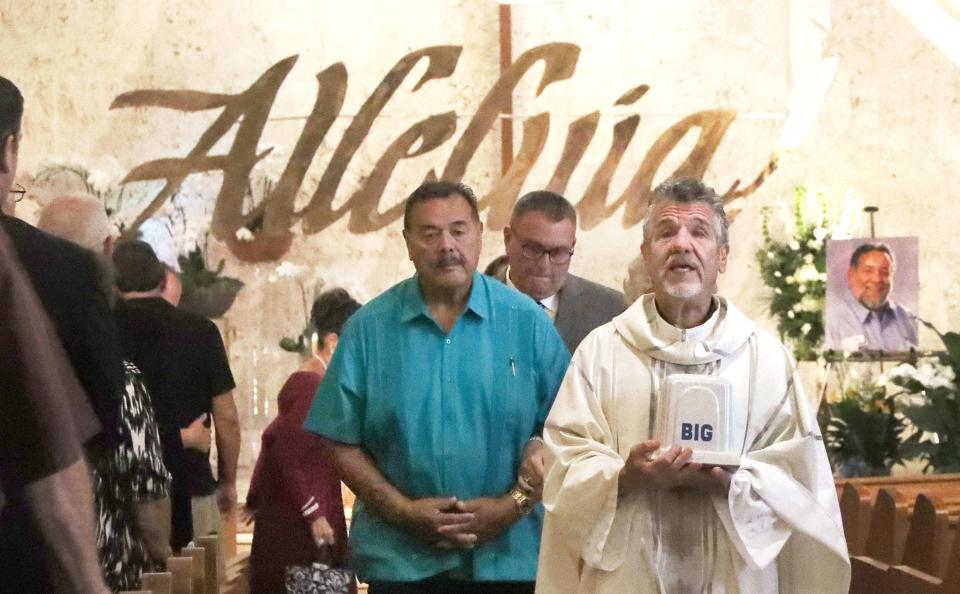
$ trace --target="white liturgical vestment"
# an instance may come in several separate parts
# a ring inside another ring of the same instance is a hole
[[[814,414],[802,390],[793,360],[775,337],[759,329],[728,301],[717,297],[712,317],[700,327],[682,330],[668,324],[658,313],[652,295],[646,295],[614,320],[590,333],[575,353],[544,429],[547,470],[544,491],[545,516],[536,592],[600,594],[695,593],[847,593],[850,569],[833,479]],[[691,489],[649,490],[618,496],[618,475],[633,446],[652,437],[657,413],[657,392],[665,377],[674,373],[712,374],[732,383],[731,439],[742,458],[725,499]]]

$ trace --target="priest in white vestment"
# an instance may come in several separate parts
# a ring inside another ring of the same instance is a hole
[[[715,295],[717,275],[725,270],[728,251],[727,221],[718,195],[695,179],[668,180],[654,191],[644,228],[643,254],[655,288],[613,321],[590,334],[577,349],[544,429],[547,468],[543,494],[546,511],[537,578],[537,593],[629,594],[634,593],[846,593],[849,586],[850,568],[831,471],[813,411],[803,393],[792,358],[777,338],[759,328],[729,301]],[[659,389],[667,376],[678,373],[713,375],[732,384],[731,439],[740,466],[707,468],[689,461],[693,452],[653,440]]]

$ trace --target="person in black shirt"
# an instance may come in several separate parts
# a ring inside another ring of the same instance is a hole
[[[165,448],[165,463],[173,476],[174,490],[174,531],[178,530],[176,518],[184,517],[183,501],[175,497],[178,491],[186,490],[190,496],[194,537],[220,531],[218,513],[228,513],[236,504],[236,473],[240,436],[237,411],[232,392],[235,385],[219,329],[210,320],[178,309],[162,297],[166,280],[165,268],[149,245],[142,241],[128,241],[116,246],[113,256],[117,287],[125,301],[117,307],[117,320],[125,356],[138,367],[151,394],[161,431],[169,436],[173,427],[179,431],[181,447],[174,443]],[[214,479],[209,462],[209,420],[212,415],[218,453],[218,480]]]
[[[97,417],[100,430],[84,437],[85,453],[91,462],[99,461],[114,445],[119,437],[116,429],[123,387],[123,370],[119,338],[110,310],[108,289],[104,286],[102,273],[93,255],[79,247],[49,235],[14,217],[15,204],[23,195],[23,188],[12,188],[17,169],[24,101],[19,89],[8,79],[0,76],[0,225],[56,333],[56,339],[62,346],[85,396]],[[20,594],[52,591],[51,577],[39,560],[43,549],[35,521],[31,522],[28,503],[21,496],[9,499],[0,514],[0,576],[16,575],[23,585],[11,587]],[[15,315],[4,310],[3,315]]]

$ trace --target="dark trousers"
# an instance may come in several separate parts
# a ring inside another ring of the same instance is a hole
[[[434,577],[426,580],[414,582],[370,582],[368,594],[534,594],[535,582],[485,582],[453,580],[446,577]]]

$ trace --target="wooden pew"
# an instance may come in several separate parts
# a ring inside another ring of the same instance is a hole
[[[960,514],[960,483],[950,485],[942,481],[933,481],[925,486],[906,483],[878,488],[870,519],[868,535],[861,554],[851,554],[851,593],[897,592],[907,594],[943,594],[947,592],[960,593],[960,539],[951,518]],[[842,496],[845,527],[858,524],[866,507],[862,485],[844,485]],[[911,501],[904,492],[916,495]],[[853,511],[855,501],[860,507]],[[935,493],[925,495],[924,490]]]
[[[907,514],[911,514],[916,496],[921,493],[931,496],[938,496],[947,509],[951,522],[955,525],[960,515],[960,474],[942,474],[940,475],[912,475],[847,479],[837,479],[836,485],[848,548],[851,555],[864,555],[869,529],[873,503],[881,487],[894,488],[908,501]]]
[[[180,550],[180,555],[184,557],[188,557],[193,561],[191,570],[192,594],[204,594],[206,591],[206,562],[204,549],[198,547],[188,546]]]
[[[898,564],[901,560],[909,526],[908,502],[894,489],[884,487],[879,489],[870,518],[869,529],[862,554],[851,556],[851,594],[870,594],[887,591],[886,586],[888,582],[887,574],[891,566]]]
[[[849,555],[860,555],[864,553],[867,535],[869,531],[875,496],[867,488],[850,483],[842,487],[840,498],[840,508],[844,532],[847,543]]]
[[[195,594],[193,591],[193,578],[192,574],[194,562],[193,558],[189,557],[184,557],[172,556],[167,559],[167,569],[172,575],[172,594]]]
[[[221,583],[223,582],[223,576],[220,575],[220,560],[221,556],[219,536],[214,535],[210,535],[197,538],[196,545],[204,550],[205,556],[205,583],[204,594],[217,594]]]
[[[897,490],[884,487],[878,491],[871,516],[870,525],[864,549],[864,555],[873,559],[889,565],[897,564],[901,560],[909,526],[909,503]]]
[[[172,574],[169,572],[161,572],[159,573],[144,573],[141,577],[141,590],[149,592],[152,594],[172,594]]]
[[[954,536],[943,577],[937,577],[908,566],[893,566],[888,573],[889,579],[887,583],[888,591],[906,594],[955,594],[960,592],[960,538]]]
[[[876,490],[884,486],[892,486],[916,484],[956,483],[960,482],[960,473],[953,473],[951,474],[918,474],[875,477],[850,478],[846,479],[841,478],[835,480],[838,490],[848,484],[852,484],[867,487],[865,488]]]
[[[950,547],[954,538],[950,531],[948,512],[947,507],[939,497],[921,494],[916,496],[902,558],[900,564],[936,577],[943,577],[946,571]]]

